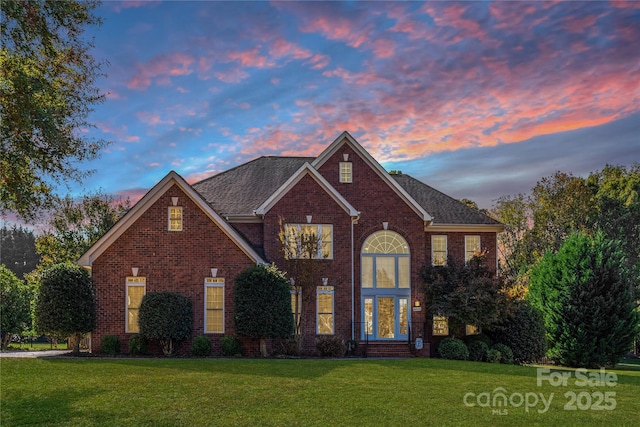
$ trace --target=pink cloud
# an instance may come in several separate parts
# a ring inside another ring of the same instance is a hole
[[[195,62],[194,58],[189,54],[181,53],[174,53],[170,54],[162,54],[155,57],[143,64],[136,64],[136,72],[131,78],[127,84],[128,89],[143,90],[149,87],[152,83],[152,79],[156,78],[161,84],[168,84],[169,78],[171,77],[188,75],[192,73],[191,65]]]
[[[127,131],[128,131],[127,126],[123,125],[115,127],[105,122],[98,121],[100,122],[96,122],[96,127],[104,133],[111,134],[115,135],[118,141],[123,142],[132,143],[136,143],[140,141],[140,137],[135,135],[129,135]]]
[[[171,125],[175,124],[175,121],[171,119],[164,120],[157,114],[150,112],[144,111],[140,111],[136,113],[136,117],[143,123],[151,126],[166,125]]]

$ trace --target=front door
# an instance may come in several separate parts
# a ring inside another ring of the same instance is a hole
[[[363,246],[361,253],[361,293],[363,326],[362,331],[362,338],[367,337],[371,340],[406,340],[408,336],[410,289],[410,258],[408,245],[405,239],[397,233],[385,230],[377,232],[368,237]]]

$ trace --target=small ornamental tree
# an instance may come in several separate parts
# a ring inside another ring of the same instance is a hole
[[[425,295],[427,302],[427,312],[431,315],[448,316],[450,326],[449,329],[454,337],[461,331],[464,325],[474,325],[484,328],[501,321],[509,314],[510,307],[507,289],[503,282],[490,270],[485,265],[485,253],[473,257],[466,265],[456,264],[450,260],[446,266],[427,266],[422,271]]]
[[[266,345],[266,338],[286,338],[292,334],[294,328],[291,307],[291,296],[289,282],[283,273],[274,266],[255,265],[243,271],[235,278],[235,325],[237,334],[254,338],[260,339],[260,350],[263,357],[267,356]]]
[[[156,339],[160,342],[164,356],[172,356],[174,353],[174,342],[178,342],[189,338],[192,331],[193,317],[192,302],[186,297],[179,294],[168,292],[149,292],[143,297],[139,312],[139,317],[140,335],[144,338],[151,340]]]
[[[96,322],[96,309],[93,283],[87,270],[79,266],[71,264],[58,264],[43,271],[41,275],[35,310],[36,327],[40,331],[50,335],[72,337],[74,338],[74,354],[79,353],[80,336],[93,330]]]
[[[12,272],[2,264],[0,264],[0,334],[2,337],[1,345],[2,349],[6,349],[10,341],[12,335],[20,333],[29,327],[31,321],[30,310],[30,299],[31,293],[29,287]]]
[[[529,289],[529,300],[543,313],[549,344],[549,356],[564,366],[593,368],[614,366],[631,348],[638,327],[637,304],[633,294],[633,282],[627,269],[625,255],[618,241],[607,240],[601,232],[593,238],[582,233],[574,233],[567,238],[557,253],[548,252],[532,271]]]

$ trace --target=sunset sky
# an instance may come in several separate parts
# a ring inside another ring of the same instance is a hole
[[[388,170],[399,169],[454,197],[473,199],[486,209],[501,195],[527,192],[541,178],[560,170],[584,176],[609,164],[627,165],[640,161],[640,2],[504,2],[201,2],[105,1],[96,12],[105,23],[88,34],[95,38],[95,57],[110,62],[98,84],[108,97],[89,118],[96,126],[87,135],[114,141],[97,160],[82,166],[96,171],[85,183],[62,190],[76,196],[96,189],[137,199],[172,169],[192,183],[262,155],[316,156],[344,130],[348,131]]]

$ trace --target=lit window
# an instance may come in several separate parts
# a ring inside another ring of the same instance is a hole
[[[481,249],[480,242],[480,236],[465,236],[465,262],[467,262],[476,255],[480,253]]]
[[[126,318],[125,331],[129,333],[139,333],[139,312],[142,300],[146,292],[146,277],[127,277],[126,282]]]
[[[293,317],[295,334],[299,335],[301,332],[300,326],[302,303],[302,288],[291,289],[291,309]]]
[[[352,183],[352,163],[350,162],[340,162],[340,183]]]
[[[434,315],[433,318],[433,336],[444,336],[449,335],[448,318],[444,316],[440,316]]]
[[[285,227],[285,233],[287,258],[292,259],[333,259],[333,226],[328,224],[287,224]]]
[[[432,236],[432,264],[435,266],[443,266],[447,265],[447,236]]]
[[[317,334],[327,335],[334,334],[334,290],[333,286],[322,286],[317,288]]]
[[[205,333],[224,333],[224,278],[219,278],[207,277],[205,280]]]
[[[172,206],[168,208],[168,231],[182,231],[183,227],[183,212],[182,207]]]
[[[477,335],[481,333],[481,329],[479,326],[473,325],[466,325],[465,331],[466,333],[466,335]]]

